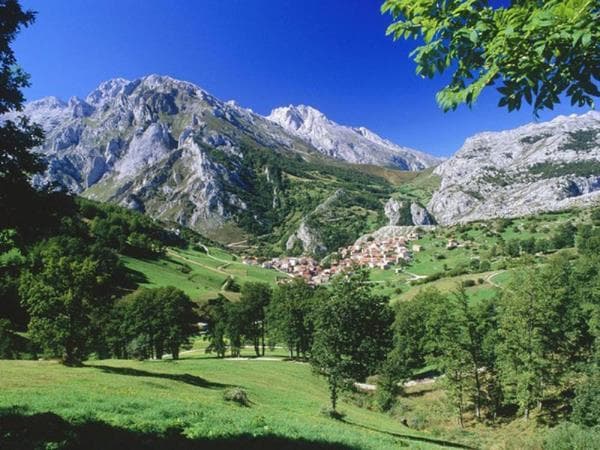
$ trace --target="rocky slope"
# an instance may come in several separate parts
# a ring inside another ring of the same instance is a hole
[[[583,115],[560,116],[550,122],[530,124],[510,131],[482,133],[469,138],[457,153],[434,170],[441,179],[441,185],[428,204],[428,209],[439,223],[446,224],[501,217],[513,217],[592,204],[600,201],[600,113],[593,111]]]
[[[46,129],[46,142],[35,151],[42,152],[48,163],[47,173],[34,179],[35,184],[58,183],[71,191],[96,200],[114,202],[142,211],[160,220],[177,222],[225,242],[261,236],[258,246],[266,245],[274,251],[285,251],[287,243],[296,251],[325,252],[328,248],[351,241],[377,224],[384,224],[383,207],[392,192],[391,184],[382,179],[359,171],[354,167],[326,157],[310,141],[288,132],[272,121],[232,102],[223,102],[193,84],[162,76],[152,75],[134,81],[115,79],[103,83],[84,99],[72,98],[67,102],[51,97],[28,103],[23,112]],[[408,169],[420,166],[406,163]]]
[[[275,108],[267,118],[278,124],[288,132],[309,143],[325,155],[329,157],[353,163],[364,164],[370,164],[393,167],[403,170],[420,170],[437,165],[442,161],[438,158],[406,147],[401,147],[381,137],[364,127],[354,128],[340,125],[332,121],[319,111],[309,106],[301,105]]]
[[[250,206],[239,194],[227,188],[228,184],[243,187],[243,147],[270,148],[301,155],[315,152],[310,146],[284,133],[269,121],[232,103],[224,103],[192,84],[160,76],[153,75],[133,81],[114,79],[103,83],[83,100],[74,98],[65,103],[55,98],[47,98],[27,104],[24,113],[46,130],[46,143],[37,150],[44,154],[49,164],[48,172],[33,181],[40,184],[49,181],[61,183],[71,191],[96,199],[116,202],[148,212],[155,217],[174,221],[198,229],[215,228]]]

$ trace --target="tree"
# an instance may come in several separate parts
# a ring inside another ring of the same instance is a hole
[[[160,309],[158,311],[162,320],[162,333],[165,348],[169,350],[174,360],[179,359],[179,351],[181,346],[187,343],[190,337],[198,332],[197,325],[198,317],[194,310],[195,306],[187,295],[182,291],[172,286],[158,288],[155,292],[155,302]]]
[[[120,343],[125,345],[125,354],[134,356],[140,359],[145,359],[154,357],[160,360],[167,349],[174,359],[178,359],[180,346],[186,343],[191,335],[196,333],[197,329],[195,325],[198,319],[194,311],[194,305],[186,294],[175,287],[169,286],[153,289],[142,288],[120,300],[115,311],[115,321],[119,321],[124,325],[120,329],[121,336]]]
[[[275,291],[267,312],[267,316],[270,327],[270,335],[280,342],[284,342],[288,347],[292,359],[295,351],[296,357],[305,356],[311,347],[314,329],[313,319],[314,307],[314,292],[304,279],[296,278],[290,282],[279,286]]]
[[[215,352],[219,358],[224,358],[227,347],[225,340],[227,329],[227,306],[229,300],[220,294],[216,298],[208,300],[206,304],[201,307],[201,319],[207,323],[207,330],[205,338],[210,342],[206,349],[207,353]]]
[[[537,403],[539,407],[547,389],[560,386],[561,378],[570,368],[578,352],[579,335],[582,329],[580,309],[570,285],[571,269],[569,261],[563,258],[553,258],[545,268],[539,269],[524,269],[516,272],[510,285],[503,292],[499,317],[499,334],[500,340],[497,350],[504,391],[518,403],[527,419],[531,409]]]
[[[261,355],[261,341],[262,343],[262,354],[264,357],[265,351],[266,319],[265,312],[271,300],[272,292],[271,288],[267,283],[255,282],[247,282],[242,286],[240,300],[240,306],[245,325],[243,335],[247,338],[252,340],[257,357]]]
[[[552,0],[548,1],[526,0],[511,0],[508,6],[500,6],[489,0],[454,0],[439,2],[428,0],[384,0],[382,12],[391,14],[394,21],[386,32],[395,39],[408,38],[422,39],[423,43],[412,54],[417,66],[417,74],[429,78],[451,70],[450,82],[437,94],[437,102],[445,111],[454,109],[463,102],[471,106],[486,87],[499,83],[498,91],[501,95],[499,106],[506,106],[509,111],[521,108],[523,100],[532,105],[535,113],[544,108],[551,108],[560,101],[559,96],[564,95],[574,104],[593,107],[595,98],[599,96],[598,83],[600,79],[600,10],[596,0]]]
[[[575,226],[570,222],[566,222],[566,223],[559,225],[555,231],[552,236],[552,242],[555,249],[560,249],[569,247],[573,247],[575,244],[575,238],[577,230]]]
[[[519,256],[521,251],[521,248],[520,243],[518,239],[511,239],[505,242],[505,253],[509,256],[515,258]]]
[[[29,181],[29,177],[44,170],[45,166],[40,157],[29,150],[41,144],[43,139],[43,133],[40,127],[31,124],[26,117],[16,117],[4,118],[0,127],[0,212],[0,229],[19,228],[27,224],[33,217],[31,213],[32,205],[27,203],[36,194]],[[0,33],[0,115],[10,112],[17,112],[21,110],[24,98],[21,90],[29,85],[29,77],[17,64],[11,45],[19,31],[33,23],[36,15],[31,11],[24,11],[16,0],[2,0],[0,4],[0,15],[2,22]]]
[[[474,405],[476,418],[481,420],[482,414],[481,410],[485,402],[484,385],[484,378],[490,378],[494,363],[493,355],[486,354],[485,340],[490,338],[495,329],[495,323],[493,311],[483,303],[473,307],[463,285],[459,285],[451,299],[453,314],[449,314],[450,318],[446,323],[455,322],[453,329],[454,333],[449,336],[453,343],[449,345],[457,347],[457,353],[462,356],[455,361],[463,360],[466,365],[465,369],[469,372],[469,376],[473,384],[470,395]],[[448,356],[453,357],[452,352]]]
[[[28,268],[21,276],[19,291],[22,301],[30,316],[29,331],[32,339],[51,356],[60,356],[66,364],[77,364],[83,360],[93,348],[94,338],[99,325],[93,318],[105,317],[102,311],[109,310],[112,305],[111,298],[115,288],[120,285],[123,269],[115,254],[93,246],[78,238],[60,236],[43,241],[34,248],[28,257]]]
[[[225,305],[226,319],[226,335],[229,341],[231,357],[239,357],[240,355],[244,333],[246,329],[246,318],[245,311],[240,302],[235,303],[230,302]]]
[[[373,294],[369,282],[369,271],[357,268],[354,272],[342,274],[334,278],[327,298],[320,302],[316,313],[315,334],[311,355],[311,364],[316,371],[326,377],[329,385],[332,412],[336,411],[339,391],[348,387],[355,381],[365,379],[368,375],[373,374],[380,368],[391,348],[392,340],[391,325],[393,321],[393,314],[387,299]]]
[[[14,336],[11,329],[10,322],[6,319],[0,319],[0,359],[12,359],[14,356]]]

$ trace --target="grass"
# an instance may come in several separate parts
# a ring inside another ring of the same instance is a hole
[[[435,436],[443,436],[450,441],[459,441],[476,448],[495,449],[507,449],[538,450],[542,448],[542,439],[547,429],[537,424],[535,418],[529,421],[519,420],[507,420],[501,416],[494,424],[477,422],[471,411],[464,415],[465,428],[461,429],[458,423],[457,413],[443,389],[439,380],[434,383],[419,385],[406,388],[406,392],[392,413],[393,417],[401,417],[412,428],[421,430]]]
[[[276,271],[255,266],[245,265],[232,255],[220,249],[210,248],[208,254],[199,251],[175,249],[169,248],[165,256],[154,259],[139,259],[125,256],[121,257],[124,263],[136,276],[140,285],[147,287],[174,286],[184,291],[194,300],[202,300],[215,297],[219,292],[232,300],[238,297],[238,293],[222,291],[223,284],[229,277],[233,277],[239,285],[247,281],[262,282],[273,284],[282,274]]]
[[[345,449],[436,448],[451,443],[407,428],[394,418],[343,401],[340,407],[346,415],[342,422],[322,416],[319,410],[328,404],[328,393],[324,380],[314,375],[306,363],[260,360],[221,360],[191,352],[181,361],[148,361],[144,362],[113,360],[91,361],[81,368],[68,368],[51,361],[0,361],[0,412],[4,415],[13,413],[12,420],[0,418],[0,448],[20,431],[2,432],[21,420],[31,436],[42,433],[41,439],[48,439],[48,433],[30,429],[42,413],[53,413],[45,419],[56,421],[70,430],[66,439],[75,439],[79,425],[88,430],[92,423],[112,432],[96,435],[98,448],[116,435],[130,438],[141,435],[144,442],[156,444],[140,448],[169,447],[164,439],[180,439],[191,448],[214,448],[199,446],[209,441],[216,448],[237,448],[243,442],[249,444],[243,448],[336,448]],[[232,387],[241,387],[248,395],[251,405],[245,408],[223,400],[223,392]],[[231,446],[217,447],[218,443],[226,442]],[[278,443],[277,447],[268,447],[269,443]]]

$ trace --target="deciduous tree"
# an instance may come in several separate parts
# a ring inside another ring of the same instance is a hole
[[[394,39],[409,38],[421,39],[423,43],[412,52],[418,74],[429,79],[446,72],[451,72],[449,83],[437,94],[437,101],[444,110],[451,110],[462,104],[472,105],[485,88],[495,84],[501,96],[499,106],[505,106],[510,110],[519,109],[524,101],[532,105],[535,113],[544,108],[552,109],[562,94],[570,99],[572,104],[593,107],[594,101],[600,94],[598,83],[600,77],[600,9],[596,0],[511,0],[506,6],[490,0],[386,0],[382,6],[382,12],[391,14],[394,20],[387,31]]]
[[[368,375],[376,373],[381,366],[391,348],[392,340],[391,325],[393,321],[393,313],[388,304],[388,299],[373,294],[369,282],[369,272],[363,269],[357,269],[352,273],[342,274],[333,279],[329,296],[318,305],[315,327],[316,331],[311,354],[311,362],[315,370],[326,377],[329,385],[332,411],[336,411],[338,396],[340,390],[348,387],[353,381],[364,380]]]

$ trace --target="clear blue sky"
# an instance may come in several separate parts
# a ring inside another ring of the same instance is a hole
[[[461,146],[465,138],[479,131],[511,128],[534,120],[530,109],[512,114],[496,107],[497,97],[494,92],[486,93],[472,110],[464,107],[455,112],[443,113],[436,105],[434,95],[444,80],[424,80],[415,75],[413,62],[407,57],[415,42],[394,42],[384,34],[390,18],[379,13],[380,0],[53,0],[22,0],[24,6],[39,12],[36,23],[18,36],[15,48],[19,62],[31,75],[32,86],[25,92],[29,101],[50,94],[66,99],[74,95],[84,97],[103,80],[116,77],[132,79],[151,73],[163,74],[194,82],[223,100],[235,99],[239,104],[264,115],[277,106],[302,103],[314,106],[339,123],[356,126],[363,125],[398,143],[440,155],[450,155]],[[564,106],[542,115],[542,119],[549,119],[560,113],[585,112]]]

